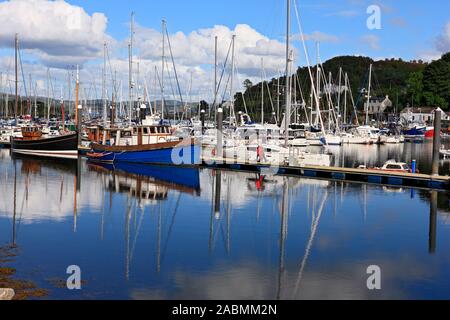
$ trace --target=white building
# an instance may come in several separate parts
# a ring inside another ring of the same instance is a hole
[[[388,95],[384,98],[374,97],[370,99],[368,109],[368,114],[373,115],[384,113],[386,109],[387,108],[392,106],[392,102],[390,101]],[[367,102],[366,101],[364,105],[365,111],[367,108]]]
[[[443,112],[442,109],[433,107],[416,107],[412,108],[410,107],[402,110],[400,114],[400,121],[404,123],[413,123],[425,125],[426,123],[431,125],[434,120],[434,111],[437,110],[441,111],[441,119],[444,121],[450,121],[450,114]]]

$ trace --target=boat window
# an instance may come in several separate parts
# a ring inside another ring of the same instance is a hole
[[[143,134],[148,134],[149,132],[149,128],[145,127],[143,129]]]
[[[394,169],[396,170],[401,169],[401,166],[392,164],[388,164],[390,165],[387,165],[387,169]]]

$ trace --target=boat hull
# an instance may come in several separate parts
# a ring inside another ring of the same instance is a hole
[[[200,156],[201,148],[199,144],[193,143],[167,142],[168,143],[163,143],[129,147],[130,146],[118,147],[105,146],[97,144],[93,144],[92,147],[93,153],[87,155],[89,160],[94,162],[115,163],[120,162],[163,165],[194,165],[200,163]]]
[[[66,135],[48,138],[44,138],[33,140],[13,139],[11,145],[12,152],[15,153],[33,156],[42,157],[74,159],[78,158],[77,142],[78,138],[76,133]]]

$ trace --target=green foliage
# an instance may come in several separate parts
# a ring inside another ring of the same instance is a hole
[[[443,55],[441,59],[433,62],[426,67],[423,74],[423,86],[425,93],[425,98],[427,103],[433,103],[432,106],[434,105],[439,106],[444,109],[448,109],[450,101],[450,53],[446,53],[448,54]]]
[[[367,57],[344,56],[336,57],[327,61],[323,65],[324,73],[328,76],[331,71],[333,83],[338,84],[339,69],[342,68],[343,72],[341,82],[344,86],[344,73],[347,73],[351,87],[353,97],[358,109],[362,111],[363,99],[358,96],[362,88],[367,88],[369,66],[373,63],[372,88],[372,96],[378,96],[382,97],[389,95],[396,109],[400,110],[410,104],[412,99],[415,105],[425,103],[427,97],[436,106],[446,107],[450,98],[450,68],[450,53],[443,57],[444,62],[436,66],[432,64],[428,65],[420,61],[407,62],[402,60],[390,59],[375,61]],[[254,119],[259,119],[261,106],[261,83],[246,88],[244,94],[247,110]],[[299,102],[303,95],[305,102],[310,103],[311,83],[308,67],[299,67],[297,70],[298,82],[292,96],[296,95]],[[274,111],[277,111],[278,81],[280,85],[280,116],[284,107],[284,87],[286,80],[285,76],[278,79],[272,79],[268,84],[274,107]],[[269,96],[265,87],[264,102],[266,116],[268,121],[272,111]],[[236,93],[236,111],[244,110],[244,102],[242,98],[242,93]],[[310,69],[314,77],[317,70],[315,66]],[[434,96],[429,96],[430,91]]]
[[[421,103],[424,95],[423,76],[423,72],[419,71],[417,72],[413,72],[406,81],[407,86],[409,95],[412,96],[412,99],[415,105],[417,105]]]
[[[243,86],[246,90],[250,89],[253,85],[253,83],[248,79],[246,79],[245,81],[244,79]]]

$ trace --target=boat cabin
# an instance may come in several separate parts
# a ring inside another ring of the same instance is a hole
[[[40,127],[34,126],[25,126],[21,128],[23,140],[36,140],[41,138],[42,136],[42,131]]]
[[[401,172],[409,172],[410,170],[409,166],[405,163],[392,161],[389,161],[385,163],[381,169],[382,170],[386,171]]]
[[[109,128],[105,130],[104,137],[109,137],[109,144],[116,146],[142,145],[151,144],[162,143],[166,142],[171,141],[178,138],[172,136],[172,129],[170,126],[162,125],[154,125],[152,126],[137,126],[126,128]],[[102,143],[106,144],[107,140],[103,139]]]

